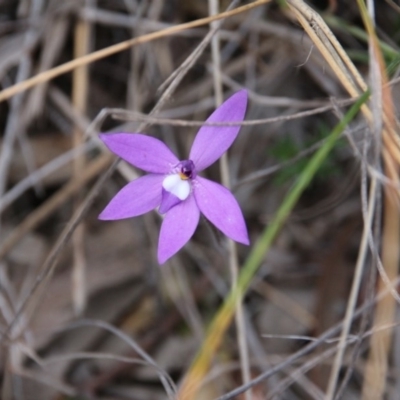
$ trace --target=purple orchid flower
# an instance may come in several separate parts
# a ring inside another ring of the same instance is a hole
[[[199,176],[198,173],[212,164],[226,152],[239,133],[240,126],[205,126],[198,131],[187,160],[180,161],[163,142],[155,138],[137,133],[100,134],[100,138],[111,151],[132,165],[149,173],[129,183],[118,192],[98,217],[103,220],[117,220],[141,215],[159,207],[158,212],[165,214],[160,231],[158,249],[158,260],[161,265],[177,252],[190,240],[199,222],[200,212],[213,224],[226,235],[235,241],[249,245],[247,229],[239,205],[229,190],[219,184]],[[213,112],[206,122],[239,122],[244,119],[247,103],[247,91],[241,90],[232,96]]]

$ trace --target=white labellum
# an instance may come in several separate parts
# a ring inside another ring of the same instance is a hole
[[[182,180],[179,174],[173,174],[167,176],[164,180],[162,185],[165,190],[171,193],[178,198],[183,201],[189,196],[191,188],[189,180]]]

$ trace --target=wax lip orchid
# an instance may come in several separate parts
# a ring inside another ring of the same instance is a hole
[[[103,220],[116,220],[138,216],[157,208],[160,213],[165,215],[161,227],[158,246],[158,260],[161,265],[182,248],[193,235],[198,224],[201,212],[205,217],[228,237],[243,244],[249,244],[248,234],[242,213],[236,200],[228,189],[219,184],[199,176],[198,173],[212,164],[224,154],[235,140],[240,130],[240,125],[214,126],[203,125],[198,131],[187,160],[180,161],[163,142],[155,138],[137,133],[100,134],[100,138],[111,151],[132,165],[147,172],[147,174],[127,184],[114,197],[98,217]],[[247,91],[241,90],[233,95],[212,113],[206,122],[213,123],[241,122],[244,118],[247,104]]]

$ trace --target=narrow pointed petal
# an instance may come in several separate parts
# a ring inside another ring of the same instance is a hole
[[[118,133],[116,134],[100,134],[100,138],[109,149],[115,154],[134,166],[147,172],[164,174],[169,172],[172,167],[180,162],[166,145],[158,139],[138,133]]]
[[[149,174],[139,178],[129,183],[120,190],[113,198],[99,216],[98,218],[102,220],[115,220],[128,218],[144,214],[159,206],[161,202],[162,190],[162,182],[164,178],[164,175]]]
[[[193,161],[196,167],[197,171],[201,171],[212,164],[226,152],[236,138],[240,129],[240,125],[235,126],[202,126],[197,134],[191,149],[189,159]],[[230,97],[220,106],[213,112],[206,122],[238,122],[243,121],[247,105],[247,91],[241,90]]]
[[[184,201],[170,209],[167,213],[164,219],[161,227],[158,248],[158,260],[161,265],[180,250],[190,239],[194,233],[199,222],[200,212],[196,203],[192,195]]]
[[[246,225],[240,208],[236,200],[232,194],[228,189],[221,185],[201,177],[197,177],[194,183],[194,188],[193,192],[198,206],[200,210],[208,220],[212,223],[228,237],[240,243],[248,245],[249,241]]]

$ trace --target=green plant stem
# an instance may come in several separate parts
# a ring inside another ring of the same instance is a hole
[[[239,276],[238,283],[230,292],[214,318],[210,326],[205,340],[192,366],[187,375],[181,390],[181,395],[177,398],[185,400],[191,398],[197,390],[198,386],[204,375],[214,355],[222,340],[223,336],[231,321],[237,302],[244,294],[248,288],[261,263],[281,228],[302,194],[312,180],[320,166],[334,147],[336,142],[348,124],[351,122],[370,95],[369,90],[360,96],[343,118],[335,127],[323,145],[314,155],[306,166],[288,194],[285,198],[275,217],[269,225],[265,228],[264,232],[253,248],[245,263]]]

